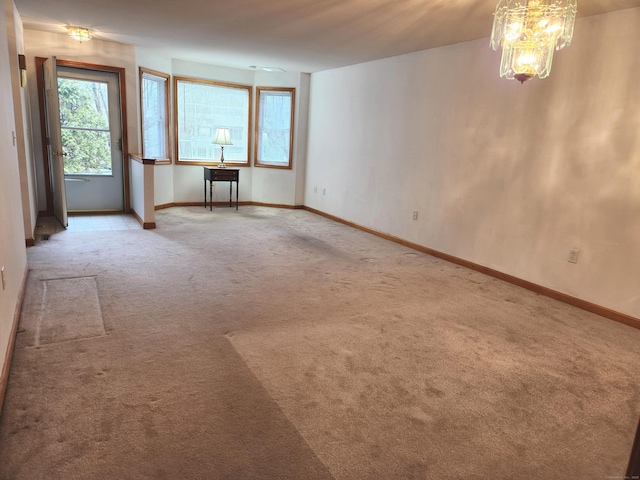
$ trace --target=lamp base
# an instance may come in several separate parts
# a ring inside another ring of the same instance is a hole
[[[222,169],[227,167],[224,164],[224,146],[221,146],[221,155],[220,162],[218,166],[218,168]]]

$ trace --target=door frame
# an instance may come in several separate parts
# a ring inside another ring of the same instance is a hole
[[[57,66],[73,67],[88,70],[109,72],[118,74],[120,95],[120,109],[122,136],[124,211],[126,214],[131,213],[130,198],[129,171],[130,167],[129,162],[127,121],[125,72],[124,68],[67,60],[57,59]],[[42,138],[42,151],[46,153],[48,148],[46,136],[44,90],[43,64],[49,57],[35,57],[38,95],[40,119],[40,127]],[[46,200],[46,211],[43,213],[48,216],[53,215],[53,199],[50,178],[50,169],[48,156],[43,154],[44,177]]]

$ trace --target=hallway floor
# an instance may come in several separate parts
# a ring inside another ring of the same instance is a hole
[[[81,215],[69,215],[68,220],[68,226],[66,230],[54,216],[38,218],[36,230],[36,240],[46,240],[50,235],[63,232],[93,232],[100,231],[133,230],[142,228],[138,221],[131,215],[121,214],[106,214],[88,215],[85,214]]]

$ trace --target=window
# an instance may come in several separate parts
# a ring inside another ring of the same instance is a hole
[[[171,164],[169,141],[169,75],[140,67],[140,93],[143,157],[156,159],[158,164]]]
[[[256,133],[255,152],[255,166],[292,169],[292,148],[295,93],[295,89],[287,88],[257,87]]]
[[[251,87],[175,76],[174,80],[177,144],[177,163],[188,164],[218,164],[221,154],[221,147],[212,143],[217,128],[228,128],[231,133],[233,145],[224,146],[225,164],[249,165],[249,157]]]
[[[62,148],[66,155],[64,163],[64,175],[95,175],[112,176],[112,157],[109,115],[108,86],[106,82],[71,78],[58,77],[58,89],[60,108],[60,120]]]

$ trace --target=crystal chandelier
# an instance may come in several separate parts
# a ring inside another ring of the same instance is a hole
[[[502,45],[502,57],[500,71],[500,76],[509,79],[516,79],[522,83],[536,75],[540,78],[546,78],[550,73],[554,50],[560,50],[571,43],[577,10],[577,0],[500,0],[496,8],[490,46],[495,50]]]

